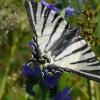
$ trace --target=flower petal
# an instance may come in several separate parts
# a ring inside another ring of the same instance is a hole
[[[42,1],[40,2],[49,8],[57,13],[60,11],[58,8],[57,8],[52,4],[47,3],[45,0],[40,0]]]
[[[26,77],[34,79],[34,72],[33,71],[28,64],[24,64],[22,70],[22,75],[26,76]]]
[[[48,74],[45,75],[44,79],[44,83],[47,87],[52,88],[56,85],[61,75],[61,73],[57,72],[59,73],[56,73],[52,76],[51,76]]]
[[[32,69],[30,65],[26,64],[25,63],[22,70],[22,74],[28,78],[33,80],[37,79],[35,78],[41,79],[42,75],[39,67],[37,63],[35,63],[33,69]]]
[[[51,4],[49,4],[49,8],[58,13],[60,10],[53,5]]]
[[[42,74],[38,64],[36,62],[34,65],[33,71],[36,76],[40,78],[42,77]]]
[[[67,7],[65,10],[65,14],[69,16],[73,16],[75,13],[75,9],[71,7]]]

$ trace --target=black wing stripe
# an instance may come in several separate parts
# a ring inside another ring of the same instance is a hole
[[[77,49],[76,49],[69,54],[64,56],[64,57],[59,58],[61,59],[55,60],[56,61],[57,61],[69,56],[73,55],[74,54],[80,52],[88,47],[86,46],[88,45],[85,45],[81,47]],[[75,63],[77,63],[76,61]],[[80,61],[79,60],[79,62],[80,62]],[[73,64],[73,63],[72,62],[72,64]]]
[[[79,71],[73,70],[70,71],[74,73],[75,73],[80,76],[82,76],[95,81],[100,82],[100,79],[99,74],[100,76],[99,72],[98,70],[98,75],[91,73],[93,72],[89,73],[84,71],[80,71],[79,69]],[[96,74],[97,69],[95,72]]]
[[[87,48],[88,47],[86,43],[85,45],[73,51],[72,54],[79,52]]]
[[[47,21],[51,10],[48,8],[45,10],[44,17],[44,21],[42,29],[42,33],[41,31],[42,35],[45,28],[46,24]]]
[[[32,6],[33,10],[34,20],[35,24],[37,24],[37,16],[36,18],[37,11],[38,3],[37,3],[33,1],[31,1]]]
[[[50,37],[48,43],[46,44],[46,48],[48,46],[49,42],[50,42],[53,35],[56,31],[60,24],[63,20],[64,20],[61,16],[57,21],[54,27]]]
[[[74,30],[62,35],[54,44],[50,49],[52,51],[52,55],[58,56],[61,52],[64,52],[62,51],[66,49],[64,48],[66,48],[72,44],[77,42],[83,39],[80,37],[79,39],[78,37],[75,39],[74,39],[77,33],[77,29]]]
[[[60,24],[63,20],[64,20],[61,16],[56,23],[56,25],[54,27],[50,37],[51,39],[52,36],[56,31]]]
[[[57,42],[58,43],[60,38],[64,36],[69,31],[69,27],[70,27],[69,24],[65,23],[63,20],[57,29],[57,31],[55,32],[55,34],[52,35],[51,39],[48,44],[47,47],[45,48],[46,51],[50,51],[53,45],[55,47],[57,44],[55,44]],[[62,28],[60,25],[64,24]],[[55,24],[56,24],[56,23]],[[54,45],[55,44],[55,45]]]
[[[100,62],[97,62],[99,63],[88,65],[91,66],[100,66]]]
[[[83,60],[70,63],[71,64],[75,64],[84,63],[88,63],[92,62],[96,60],[96,57],[92,57],[92,58],[85,59]]]
[[[66,48],[67,47],[71,46],[72,45],[77,42],[82,40],[82,38],[77,38],[79,39],[73,39],[73,41],[69,43],[67,43],[67,40],[65,43],[61,42],[57,48],[56,46],[56,49],[52,51],[52,55],[55,55],[55,59],[58,55],[59,57],[59,53],[60,55]],[[55,45],[57,44],[56,42]],[[64,46],[61,46],[62,45]],[[52,45],[52,47],[53,47],[53,46]]]
[[[69,27],[70,27],[68,23],[67,23],[62,33],[61,32],[62,36],[68,31]]]
[[[52,55],[55,55],[56,56],[59,55],[61,52],[62,51],[67,43],[67,42],[64,44],[64,46],[61,46],[61,45],[63,45],[63,41],[61,39],[63,39],[63,37],[64,37],[65,33],[68,31],[69,28],[70,27],[69,24],[66,24],[65,27],[62,33],[61,33],[61,37],[58,40],[54,42],[54,44],[51,46],[51,48],[50,47],[48,51],[50,51],[51,50],[52,51]],[[60,42],[61,40],[62,42]],[[60,45],[59,43],[61,43]],[[60,47],[59,47],[60,46]],[[57,54],[56,54],[57,53]]]
[[[82,54],[84,55],[92,52],[92,50],[90,49],[85,52]]]
[[[41,10],[41,16],[40,14],[41,18],[45,7],[42,3]]]
[[[55,13],[53,20],[51,22],[52,24],[55,20],[59,15],[58,13]]]
[[[32,28],[32,30],[37,37],[36,32],[36,30],[34,25],[34,21],[32,15],[32,11],[31,13],[32,9],[31,11],[32,7],[30,5],[30,1],[25,1],[25,6],[28,18],[29,18],[29,21]]]
[[[93,74],[98,75],[100,75],[100,70],[90,70],[92,71],[86,70],[79,70],[81,71]]]

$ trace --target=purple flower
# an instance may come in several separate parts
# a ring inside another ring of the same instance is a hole
[[[57,94],[54,99],[55,100],[71,100],[71,98],[72,97],[68,96],[71,90],[70,88],[67,88]]]
[[[40,69],[37,63],[36,63],[33,65],[30,63],[30,64],[24,64],[22,69],[22,75],[24,75],[27,78],[34,81],[35,79],[40,79],[42,77],[42,74],[41,72]],[[30,65],[31,64],[31,65]],[[33,67],[33,68],[32,68]]]
[[[57,13],[60,11],[58,8],[57,8],[52,4],[47,3],[45,0],[40,0],[42,1],[40,2],[49,8]]]
[[[55,68],[46,68],[44,71],[44,83],[48,88],[52,88],[55,87],[55,86],[59,80],[62,73],[63,72],[58,71],[60,70],[53,72],[54,69],[55,71]],[[45,71],[46,69],[47,71],[48,72]]]
[[[25,89],[27,93],[33,96],[35,95],[35,93],[32,89],[33,85],[37,84],[41,79],[42,75],[42,74],[39,67],[37,63],[34,64],[34,68],[31,63],[29,64],[24,64],[21,72],[23,77],[25,77],[24,84]],[[30,64],[31,64],[31,65],[30,66]],[[32,69],[32,67],[33,67],[33,68]]]
[[[65,10],[65,14],[69,16],[73,16],[75,13],[75,9],[71,7],[67,7]]]
[[[43,83],[46,88],[51,89],[55,87],[56,86],[59,79],[62,73],[58,68],[58,70],[54,72],[55,68],[56,67],[52,68],[54,67],[48,68],[50,67],[45,68],[42,70],[40,70],[40,68],[38,64],[36,62],[33,66],[33,64],[31,61],[30,63],[23,65],[22,72],[22,74],[25,78],[24,82],[24,86],[26,90],[27,93],[31,95],[34,95],[35,93],[32,89],[33,86],[39,83],[39,84]]]

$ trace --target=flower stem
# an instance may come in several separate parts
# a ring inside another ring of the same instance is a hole
[[[4,77],[1,84],[0,91],[0,100],[1,100],[4,94],[6,85],[7,77],[10,70],[10,66],[13,59],[14,54],[16,50],[16,44],[14,44],[11,49],[11,53],[7,63],[8,67],[7,65],[4,75]]]
[[[92,100],[92,96],[91,89],[91,85],[90,80],[87,80],[88,88],[89,100]]]
[[[90,96],[89,100],[95,100],[96,99],[95,92],[95,86],[94,81],[88,80],[87,79],[88,87],[89,98]]]

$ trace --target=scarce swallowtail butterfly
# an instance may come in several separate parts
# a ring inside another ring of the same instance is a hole
[[[25,6],[29,21],[30,24],[34,33],[33,36],[32,43],[33,41],[33,58],[31,59],[34,59],[39,62],[41,62],[40,59],[45,59],[44,66],[48,66],[52,65],[56,66],[61,69],[65,71],[69,71],[75,73],[79,75],[95,81],[100,81],[100,63],[97,59],[94,53],[91,49],[87,44],[85,40],[80,36],[80,28],[72,28],[67,22],[59,13],[55,11],[56,8],[51,9],[51,8],[44,3],[42,2],[38,2],[38,3],[33,0],[25,0]]]

